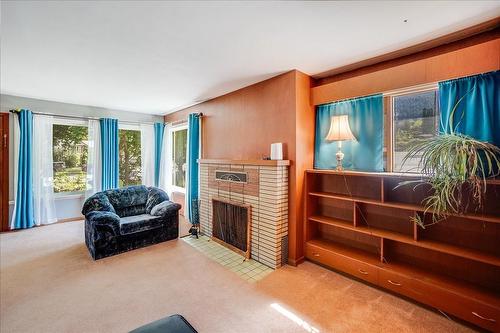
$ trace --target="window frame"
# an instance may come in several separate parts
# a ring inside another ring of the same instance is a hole
[[[181,130],[188,130],[188,125],[187,123],[183,123],[178,125],[172,126],[170,133],[171,136],[170,141],[171,146],[170,148],[171,156],[169,157],[173,164],[174,150],[174,133]],[[174,185],[173,171],[172,174],[172,182],[171,187],[172,191],[183,193],[185,194],[186,193],[186,189],[185,187],[181,187]],[[188,138],[186,136],[186,152],[187,150],[187,140]],[[186,171],[186,185],[187,183],[187,169]],[[186,165],[188,156],[186,153]]]
[[[52,126],[56,125],[75,126],[79,126],[86,127],[88,132],[89,123],[88,120],[72,118],[60,117],[54,116],[52,120]],[[70,198],[82,198],[87,190],[79,191],[55,192],[53,187],[54,200],[60,200]],[[55,181],[55,173],[53,173],[53,184]],[[52,132],[52,141],[54,135]],[[53,158],[54,152],[52,151]],[[51,148],[54,149],[54,147]],[[88,136],[87,139],[88,141]]]
[[[439,92],[438,83],[429,83],[401,89],[394,90],[383,93],[384,115],[384,122],[388,125],[384,127],[384,152],[386,155],[386,172],[394,172],[394,148],[395,144],[394,131],[394,98],[406,95],[434,91]],[[407,171],[403,173],[420,175],[420,172],[413,172]],[[440,113],[439,104],[439,99],[437,100],[438,112],[438,118]]]

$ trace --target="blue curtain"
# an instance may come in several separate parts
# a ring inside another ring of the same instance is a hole
[[[316,112],[315,148],[314,163],[314,168],[319,169],[335,169],[337,164],[336,155],[338,148],[337,142],[330,142],[325,140],[330,128],[331,116],[348,114],[350,128],[357,140],[345,141],[342,144],[342,151],[345,155],[343,161],[343,169],[365,171],[372,171],[376,172],[383,171],[383,98],[381,94],[321,105],[317,107]]]
[[[188,138],[187,143],[188,147],[187,149],[188,153],[187,168],[187,186],[186,190],[187,214],[190,222],[194,224],[199,224],[197,211],[193,211],[193,202],[198,201],[199,181],[199,166],[197,161],[200,157],[200,114],[189,114],[188,121]]]
[[[452,131],[470,136],[476,139],[494,144],[500,147],[500,101],[499,97],[500,85],[500,70],[488,73],[441,82],[439,84],[439,97],[441,117],[440,128],[440,133],[449,133]],[[450,114],[457,103],[463,97],[459,103],[452,122],[450,120]]]
[[[118,187],[119,173],[119,148],[118,125],[118,119],[102,118],[100,119],[101,139],[101,154],[102,172],[101,179],[103,191],[109,189],[116,188]]]
[[[161,157],[162,148],[164,132],[164,123],[155,123],[154,126],[155,147],[154,162],[154,183],[155,187],[159,186],[160,171]]]
[[[15,205],[11,227],[15,229],[29,228],[35,225],[34,217],[33,194],[33,181],[32,168],[33,156],[32,152],[33,136],[33,115],[31,111],[22,109],[17,113],[19,122],[20,132],[19,157],[18,162],[18,168],[17,189]]]

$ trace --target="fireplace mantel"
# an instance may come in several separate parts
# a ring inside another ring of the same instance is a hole
[[[199,164],[217,164],[240,165],[245,165],[266,166],[290,166],[290,160],[244,160],[222,159],[198,159]]]

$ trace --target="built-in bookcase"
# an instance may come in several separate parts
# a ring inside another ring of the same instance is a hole
[[[500,180],[488,181],[486,199],[481,212],[475,207],[467,207],[466,214],[453,216],[437,224],[430,225],[432,216],[425,212],[421,202],[430,192],[430,188],[426,186],[395,188],[401,181],[413,179],[405,175],[389,173],[373,173],[308,170],[306,174],[306,203],[304,229],[306,258],[411,298],[489,330],[500,332]],[[429,225],[424,229],[412,222],[409,218],[418,214]],[[464,187],[464,196],[469,195]]]

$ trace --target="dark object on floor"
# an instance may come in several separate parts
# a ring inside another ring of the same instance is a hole
[[[130,332],[131,333],[197,333],[197,332],[184,317],[178,314],[177,314],[158,320],[146,325],[140,327]]]
[[[191,235],[192,236],[196,236],[197,240],[199,237],[199,224],[195,225],[192,225],[189,231],[189,232]]]
[[[161,189],[139,185],[99,192],[90,197],[85,202],[81,213],[85,216],[85,242],[93,259],[99,259],[142,247],[177,238],[178,234],[178,212],[181,206],[170,201],[168,195]]]

